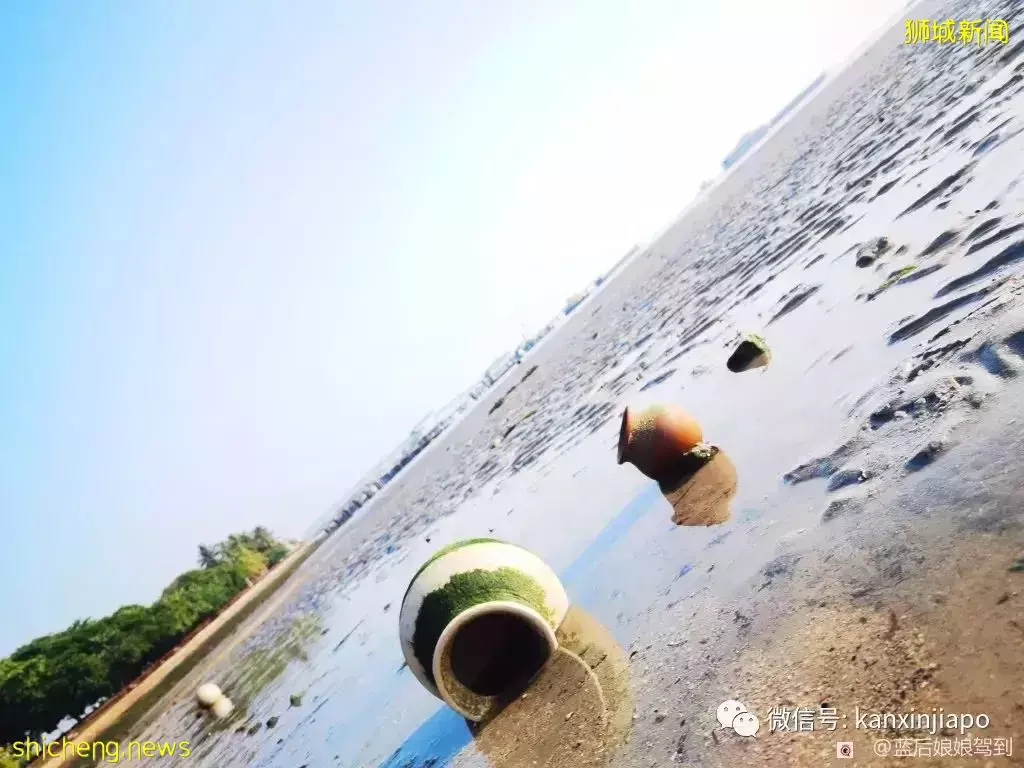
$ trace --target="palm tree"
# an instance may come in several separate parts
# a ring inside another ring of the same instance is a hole
[[[199,565],[203,568],[212,568],[220,563],[221,559],[215,547],[201,544],[198,548],[198,559]]]

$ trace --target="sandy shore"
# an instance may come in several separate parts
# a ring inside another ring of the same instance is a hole
[[[247,693],[236,723],[211,731],[180,696],[156,710],[136,737],[197,739],[196,765],[440,766],[457,755],[458,765],[491,765],[401,667],[394,610],[414,568],[437,547],[458,536],[492,535],[520,542],[560,568],[571,596],[625,647],[636,720],[613,765],[817,765],[834,757],[836,740],[851,741],[862,765],[899,765],[907,758],[873,756],[873,740],[889,733],[769,732],[770,709],[791,707],[886,711],[899,707],[987,713],[993,725],[977,738],[1020,738],[1023,632],[1015,623],[1022,585],[1012,566],[1024,545],[1017,411],[1024,395],[1024,328],[1019,270],[1024,261],[1024,61],[1019,3],[941,3],[914,16],[1006,18],[1012,27],[1010,46],[904,45],[902,27],[891,30],[604,289],[577,310],[557,333],[317,554],[254,633],[209,666],[210,675]],[[675,527],[671,504],[630,467],[615,466],[614,450],[622,407],[676,401],[698,416],[708,438],[728,452],[740,478],[729,521],[708,527]],[[742,330],[763,334],[773,349],[772,364],[763,372],[729,373],[724,362]],[[718,728],[714,707],[729,697],[746,701],[765,729],[751,740]],[[238,671],[261,666],[304,618],[317,621],[285,664],[257,674]],[[491,755],[534,754],[503,737],[479,743]],[[601,747],[573,742],[565,753],[603,760]],[[308,694],[309,711],[286,706],[291,691]],[[595,680],[569,658],[565,667],[586,687]]]

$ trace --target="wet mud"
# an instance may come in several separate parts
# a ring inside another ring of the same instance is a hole
[[[1024,549],[1018,416],[1024,356],[1021,231],[1024,167],[1024,5],[995,1],[934,3],[931,18],[1006,18],[1012,31],[1009,46],[903,45],[902,27],[885,35],[813,102],[586,301],[514,371],[340,530],[300,571],[294,594],[249,638],[207,670],[242,707],[232,727],[213,731],[181,703],[159,707],[132,738],[202,740],[197,765],[224,767],[320,765],[401,768],[456,765],[531,766],[545,744],[568,765],[779,765],[812,766],[835,758],[835,732],[769,732],[772,707],[891,708],[986,712],[992,721],[986,737],[1023,736],[1021,574],[1011,568]],[[445,714],[400,663],[392,604],[420,558],[446,539],[491,533],[520,543],[561,568],[571,597],[613,635],[624,656],[621,673],[571,644],[533,703],[528,696],[475,735]],[[618,413],[637,400],[682,404],[729,450],[666,491],[615,461]],[[251,697],[234,693],[234,671],[259,661],[261,649],[283,647],[296,618],[314,615],[324,622],[277,676],[264,674]],[[726,364],[743,332],[771,322],[772,363],[758,374],[734,375]],[[759,735],[746,738],[720,728],[714,710],[725,699],[739,699],[762,720]],[[908,760],[871,756],[873,733],[852,734],[858,765],[898,765]],[[611,710],[631,713],[610,738]],[[620,710],[607,704],[612,688],[631,702]],[[918,764],[957,765],[948,759],[923,757]],[[287,706],[292,692],[304,694],[302,707]],[[993,758],[1001,765],[1021,764],[1016,756]]]

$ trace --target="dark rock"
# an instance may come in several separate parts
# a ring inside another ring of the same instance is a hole
[[[291,707],[301,707],[303,698],[302,694],[296,693],[291,694],[289,699]]]
[[[860,246],[856,252],[856,266],[862,268],[869,266],[875,262],[879,257],[891,249],[892,245],[888,238],[883,236],[867,242]]]
[[[801,465],[787,473],[783,477],[783,481],[791,485],[807,481],[813,479],[828,477],[836,471],[836,467],[830,457],[821,457]]]
[[[277,724],[279,720],[279,716],[270,716],[266,722],[266,728],[270,729],[274,728]]]
[[[863,483],[870,478],[870,474],[860,469],[848,469],[841,470],[831,475],[827,488],[827,491],[831,492],[847,486]]]

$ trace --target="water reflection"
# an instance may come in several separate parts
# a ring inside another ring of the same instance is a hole
[[[697,455],[695,451],[685,454],[670,476],[659,483],[660,490],[673,507],[672,519],[677,525],[694,526],[706,526],[720,524],[729,519],[731,513],[730,504],[738,489],[738,474],[735,466],[727,454],[716,446],[707,446],[707,455]]]
[[[632,724],[633,705],[629,687],[627,656],[609,631],[583,609],[572,606],[558,631],[559,649],[524,693],[484,724],[468,724],[473,737],[473,743],[457,755],[451,765],[463,767],[483,765],[498,768],[523,768],[603,766],[607,764],[627,738]]]
[[[319,613],[298,614],[284,631],[271,642],[258,646],[247,653],[225,679],[222,685],[226,691],[230,691],[233,700],[238,710],[247,713],[252,702],[268,685],[281,676],[293,661],[308,662],[307,647],[311,641],[321,633],[323,621]]]
[[[287,699],[279,705],[279,711],[265,718],[254,716],[254,704],[261,693],[282,676],[293,662],[308,663],[307,649],[322,634],[323,618],[317,613],[296,614],[275,633],[262,639],[242,654],[234,665],[226,669],[216,682],[234,705],[233,711],[223,719],[201,711],[192,690],[184,691],[167,714],[177,738],[190,742],[192,750],[190,762],[216,761],[217,765],[232,762],[240,757],[251,765],[259,751],[259,743],[246,740],[261,731],[273,729],[281,713],[289,707]],[[143,759],[142,765],[166,763],[166,758],[155,757],[150,760]],[[139,738],[146,740],[148,728]]]

